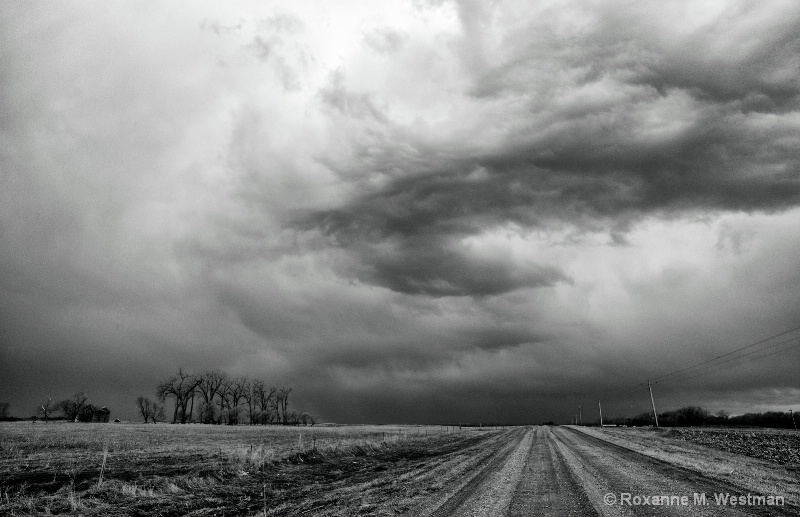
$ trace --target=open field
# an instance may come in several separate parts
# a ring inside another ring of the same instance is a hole
[[[427,486],[435,486],[435,458],[456,451],[467,451],[501,433],[488,429],[472,429],[459,432],[457,427],[422,426],[316,426],[312,427],[113,424],[36,423],[22,422],[0,424],[0,514],[17,514],[77,512],[92,515],[168,515],[236,513],[253,516],[267,508],[267,515],[296,515],[320,505],[336,508],[334,514],[372,508],[394,491],[386,485],[411,492],[412,501]],[[404,512],[402,493],[396,493],[386,514]]]
[[[521,516],[538,515],[800,515],[800,471],[796,462],[777,463],[683,439],[698,430],[604,429],[542,426],[501,429],[469,429],[401,426],[239,427],[192,425],[29,423],[0,424],[0,514],[166,515],[414,515],[436,517],[451,515]],[[613,494],[688,496],[689,504],[651,505],[605,504],[604,495]],[[717,504],[713,494],[780,496],[786,501],[782,506]],[[797,453],[796,434],[761,430],[748,430],[755,443],[780,444],[789,455]],[[694,504],[695,493],[707,494],[709,505]]]
[[[776,463],[800,467],[800,433],[787,429],[752,429],[742,428],[733,429],[723,428],[715,429],[677,429],[668,431],[668,436],[679,439],[735,453],[742,454]]]

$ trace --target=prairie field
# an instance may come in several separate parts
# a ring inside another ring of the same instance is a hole
[[[42,422],[0,423],[0,514],[14,515],[72,513],[95,515],[182,515],[187,514],[210,515],[232,513],[247,515],[293,515],[322,495],[343,496],[335,487],[337,479],[347,490],[388,470],[383,464],[400,465],[417,458],[439,454],[497,433],[490,429],[460,429],[456,426],[322,425],[302,427],[145,424]],[[368,488],[359,497],[371,497]],[[352,504],[361,505],[359,498],[352,498]],[[351,504],[343,502],[344,511]]]
[[[61,422],[20,422],[0,424],[0,515],[115,515],[119,516],[236,515],[259,517],[309,515],[336,517],[356,515],[441,517],[451,515],[529,516],[594,515],[697,515],[800,515],[800,442],[797,432],[755,429],[676,428],[669,429],[530,426],[502,428],[466,428],[437,426],[319,425],[311,427],[120,424],[80,424]],[[686,498],[687,504],[668,506],[610,504],[606,498],[626,496]],[[749,501],[732,511],[725,498],[732,495]],[[707,494],[708,500],[696,505],[697,494]]]

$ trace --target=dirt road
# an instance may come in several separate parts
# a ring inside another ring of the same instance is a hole
[[[656,515],[749,516],[800,515],[800,509],[767,498],[781,494],[751,494],[733,485],[706,477],[699,473],[642,454],[627,448],[584,433],[575,428],[538,426],[513,430],[504,435],[504,442],[491,457],[461,477],[445,499],[438,501],[423,514],[431,517],[458,516],[599,516]]]

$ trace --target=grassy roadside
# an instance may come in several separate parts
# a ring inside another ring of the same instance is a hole
[[[324,441],[333,434],[325,430],[300,434],[283,430],[267,431],[267,441],[254,445],[241,440],[253,430],[215,428],[145,429],[152,436],[131,438],[132,442],[114,442],[114,435],[102,440],[85,435],[80,427],[65,426],[60,429],[50,428],[48,438],[15,439],[8,432],[0,435],[0,515],[61,514],[102,515],[266,515],[400,515],[441,487],[448,473],[499,433],[491,431],[437,432],[421,429],[402,435],[382,430],[378,427],[336,431],[337,440]],[[195,444],[187,443],[185,433],[199,435]],[[215,441],[201,435],[209,432],[220,433]]]
[[[570,426],[582,432],[601,438],[644,454],[739,487],[744,493],[783,495],[789,504],[800,506],[800,465],[790,464],[782,465],[778,463],[731,452],[681,439],[680,434],[668,429],[634,428],[605,428],[581,427],[577,428]]]

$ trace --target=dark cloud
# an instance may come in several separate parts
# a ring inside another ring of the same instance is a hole
[[[785,143],[792,140],[793,126],[770,128],[767,135],[761,128],[761,120],[752,120],[740,113],[719,113],[713,110],[665,138],[650,140],[639,138],[634,119],[626,120],[602,133],[580,121],[542,141],[509,144],[488,156],[454,158],[440,170],[405,174],[336,208],[311,214],[298,224],[302,228],[316,228],[359,256],[366,266],[362,277],[401,292],[437,295],[494,294],[520,287],[546,286],[568,277],[550,264],[503,265],[501,257],[491,261],[470,259],[468,250],[459,249],[458,240],[509,224],[516,224],[524,228],[548,228],[566,224],[588,229],[607,228],[617,236],[634,221],[653,213],[676,213],[703,210],[782,210],[800,202],[800,157]],[[392,170],[391,164],[378,162],[377,169]],[[352,111],[358,104],[353,99],[347,104]],[[361,106],[374,107],[360,98]]]
[[[647,411],[650,397],[638,384],[676,367],[696,363],[795,324],[800,304],[800,206],[800,18],[792,1],[557,3],[414,0],[413,6],[364,3],[348,8],[298,2],[278,13],[267,3],[242,13],[199,4],[178,17],[151,11],[95,11],[1,4],[4,82],[0,99],[0,401],[11,400],[13,413],[24,415],[50,390],[62,398],[82,389],[124,418],[134,417],[133,401],[180,365],[197,371],[212,368],[295,386],[297,407],[337,421],[568,421],[578,404],[593,405],[602,396],[611,415]],[[691,402],[736,412],[796,401],[794,350],[684,384],[659,383],[656,402],[668,408]]]
[[[736,40],[747,27],[739,11],[676,36],[648,18],[650,9],[616,10],[598,14],[588,30],[564,34],[553,23],[537,19],[517,24],[499,51],[484,39],[498,16],[487,16],[483,5],[462,1],[457,5],[466,35],[462,52],[475,81],[473,93],[480,98],[495,98],[501,106],[513,95],[520,110],[501,111],[500,138],[480,149],[466,147],[460,152],[436,155],[411,133],[392,124],[369,96],[346,89],[340,75],[320,94],[327,104],[354,117],[368,117],[380,126],[374,133],[385,136],[354,141],[349,167],[377,172],[389,171],[380,187],[364,189],[338,207],[308,215],[298,226],[318,229],[355,254],[363,264],[361,278],[400,292],[434,295],[497,294],[521,287],[549,286],[568,277],[553,266],[480,261],[459,249],[458,240],[511,224],[531,229],[569,225],[586,229],[607,228],[615,242],[624,242],[624,232],[631,223],[653,214],[676,214],[710,210],[784,210],[800,203],[800,167],[793,111],[800,105],[800,69],[797,65],[800,17],[766,17],[762,22],[772,28],[766,37]],[[562,82],[541,78],[552,69]],[[494,53],[503,59],[488,59]]]
[[[568,280],[565,274],[553,266],[541,266],[533,264],[514,264],[509,262],[507,257],[475,258],[465,249],[426,239],[412,239],[395,242],[388,240],[379,245],[366,247],[359,255],[372,271],[366,279],[399,292],[437,296],[482,296],[499,294],[521,288],[553,286],[556,282]]]
[[[516,263],[509,257],[499,256],[485,257],[475,256],[461,246],[429,239],[412,239],[396,240],[388,239],[377,246],[358,246],[357,253],[367,266],[360,279],[388,287],[394,291],[412,294],[423,294],[435,296],[485,296],[505,293],[517,289],[551,286],[560,281],[569,281],[568,277],[555,266],[545,266],[528,263]]]
[[[473,181],[462,178],[443,176],[423,177],[398,181],[388,189],[356,202],[347,208],[314,214],[299,223],[300,228],[320,228],[324,235],[334,237],[339,244],[357,255],[363,266],[355,270],[361,279],[379,284],[399,292],[437,296],[492,295],[520,288],[551,286],[560,281],[568,281],[568,277],[555,266],[530,263],[515,263],[509,255],[500,250],[488,256],[477,255],[457,239],[478,233],[492,224],[501,224],[511,220],[524,220],[527,224],[538,216],[532,199],[540,193],[497,181]]]
[[[797,80],[800,45],[797,35],[800,28],[800,17],[795,13],[786,13],[776,9],[771,14],[754,5],[740,4],[712,21],[677,37],[658,31],[651,47],[654,54],[647,63],[640,63],[640,76],[633,78],[663,91],[673,88],[686,90],[701,101],[717,103],[733,103],[747,111],[785,112],[797,109],[800,104],[800,87]],[[607,18],[609,25],[603,29],[616,29],[623,39],[627,34],[641,36],[646,25],[634,24],[618,12]],[[755,24],[761,25],[757,31],[752,31]]]
[[[549,141],[530,142],[485,159],[485,166],[496,173],[502,182],[520,182],[532,192],[547,192],[553,202],[543,210],[579,222],[582,216],[619,217],[631,212],[643,214],[659,210],[723,209],[728,210],[766,210],[781,209],[796,205],[800,199],[800,157],[785,145],[791,139],[789,127],[762,127],[764,120],[758,115],[749,118],[744,114],[711,112],[700,116],[689,114],[690,119],[678,122],[685,126],[667,137],[650,140],[639,136],[644,129],[632,120],[606,128],[605,134],[578,122],[569,131],[556,135]]]

